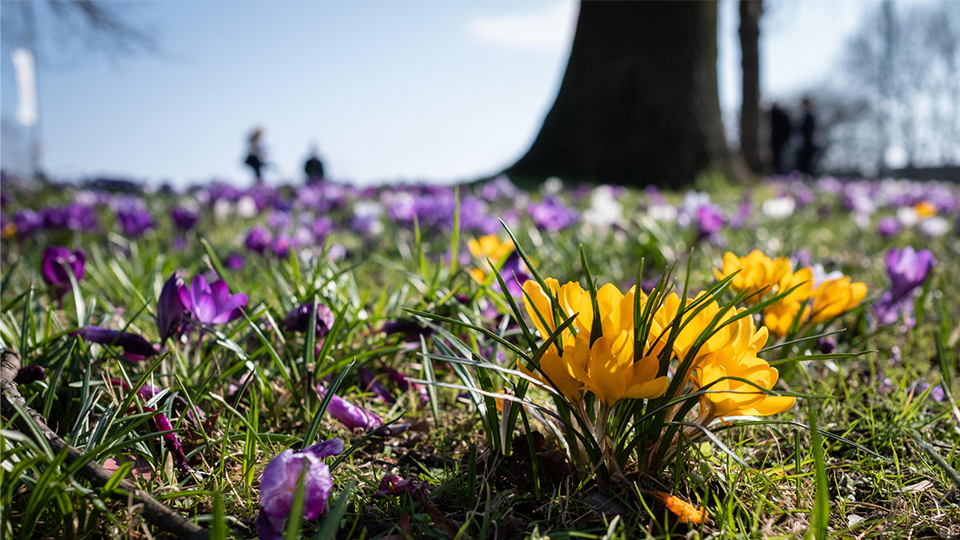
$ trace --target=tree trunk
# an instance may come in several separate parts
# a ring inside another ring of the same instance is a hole
[[[740,0],[739,5],[740,22],[739,33],[742,57],[742,102],[740,120],[740,151],[747,165],[756,173],[761,172],[763,164],[759,141],[760,108],[759,23],[763,9],[762,0]]]
[[[703,170],[718,169],[737,179],[746,175],[740,158],[728,150],[722,125],[717,82],[717,4],[712,1],[678,2],[582,2],[569,62],[556,100],[545,119],[540,132],[529,151],[507,171],[517,176],[542,177],[556,175],[568,180],[598,181],[640,186],[648,184],[677,187],[689,184]]]

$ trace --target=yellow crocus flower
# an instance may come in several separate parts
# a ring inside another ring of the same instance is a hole
[[[656,356],[651,355],[634,362],[632,333],[624,332],[615,338],[606,336],[597,339],[591,347],[588,336],[581,335],[565,346],[561,357],[552,348],[541,357],[541,369],[545,377],[533,373],[518,361],[519,370],[547,384],[551,384],[571,402],[578,403],[582,398],[584,389],[593,392],[607,407],[611,407],[623,399],[649,399],[661,396],[670,382],[666,376],[657,377],[659,362]]]
[[[560,297],[560,285],[556,279],[550,278],[544,280],[549,290],[549,294],[534,280],[528,280],[521,285],[524,292],[523,299],[524,307],[542,339],[547,339],[562,321],[555,321],[551,300],[551,297]],[[561,337],[564,343],[573,337],[573,333],[568,328]],[[559,314],[565,318],[573,314],[566,312],[564,307]]]
[[[777,337],[782,337],[786,335],[792,326],[795,319],[799,316],[801,322],[805,320],[809,315],[811,308],[807,305],[799,302],[785,303],[781,301],[769,306],[764,312],[764,326]]]
[[[566,363],[573,360],[572,353],[569,359],[563,358],[556,353],[555,349],[551,347],[541,358],[540,367],[545,377],[526,368],[519,359],[517,363],[521,372],[540,381],[545,385],[554,387],[571,402],[579,403],[583,394],[583,384],[571,375],[571,370]]]
[[[592,331],[594,314],[589,291],[584,290],[578,282],[568,282],[561,287],[556,279],[545,279],[549,294],[534,280],[527,280],[522,286],[525,293],[523,300],[527,313],[543,339],[547,338],[561,321],[555,321],[550,300],[551,294],[557,298],[561,313],[564,318],[577,314],[577,318],[574,324],[577,333],[583,333],[588,337]],[[603,335],[612,335],[633,330],[634,316],[635,286],[624,295],[614,284],[606,284],[598,290],[597,297]],[[562,343],[566,344],[573,336],[573,331],[564,331]],[[641,308],[648,298],[641,292]],[[544,321],[537,315],[538,310]]]
[[[488,258],[494,262],[499,261],[514,250],[514,246],[511,240],[502,242],[497,235],[487,235],[477,239],[471,237],[468,241],[468,247],[472,255],[476,258],[481,259]]]
[[[761,294],[748,298],[745,302],[752,305],[759,302],[787,273],[790,269],[789,261],[785,258],[771,259],[759,250],[755,250],[745,257],[738,257],[730,252],[724,253],[722,269],[714,268],[714,274],[717,279],[721,280],[739,271],[731,282],[731,288],[737,292],[746,291],[751,295],[764,290]]]
[[[778,371],[756,355],[756,351],[752,348],[739,356],[735,356],[731,350],[720,351],[704,361],[694,374],[694,383],[700,389],[712,384],[701,400],[701,406],[707,409],[714,418],[743,415],[764,416],[780,413],[794,405],[795,398],[791,396],[773,396],[762,391],[772,389],[778,380]],[[735,377],[753,382],[756,386],[734,379],[725,377]]]
[[[795,319],[799,316],[801,324],[809,315],[811,309],[805,304],[813,293],[813,274],[811,268],[804,268],[795,272],[789,271],[781,280],[778,286],[778,292],[784,292],[796,287],[790,294],[764,310],[764,326],[776,336],[781,337],[786,335],[793,324]]]
[[[937,214],[937,210],[935,206],[928,201],[923,201],[913,206],[919,217],[923,218],[927,218],[935,216]]]
[[[579,335],[572,346],[565,347],[563,359],[574,378],[581,382],[609,408],[624,399],[647,399],[659,397],[667,388],[669,381],[666,376],[658,377],[659,361],[656,356],[650,355],[642,358],[636,362],[633,361],[633,337],[631,332],[623,332],[616,336],[602,336],[591,345],[588,338]]]
[[[496,264],[513,251],[514,246],[511,240],[503,242],[495,235],[486,235],[478,239],[470,238],[467,243],[469,251],[479,262],[480,268],[475,268],[470,273],[474,280],[481,284],[487,280],[487,273],[490,269],[487,260],[489,259],[490,263]]]
[[[761,349],[768,339],[768,332],[766,328],[757,329],[751,316],[745,316],[729,324],[728,321],[746,308],[738,310],[728,310],[714,328],[714,333],[701,346],[696,355],[694,366],[703,357],[717,351],[727,348],[740,353],[751,345]],[[695,314],[684,315],[680,330],[673,344],[673,352],[681,362],[685,359],[696,342],[720,312],[720,305],[714,300],[710,300]],[[672,293],[665,300],[654,318],[660,328],[666,328],[660,342],[665,342],[672,331],[669,327],[676,317],[680,307],[679,297]],[[707,293],[702,293],[694,300],[688,300],[686,305],[702,298]],[[657,339],[652,334],[649,339]],[[699,306],[691,310],[696,312]]]
[[[859,305],[865,297],[867,292],[867,287],[864,283],[856,282],[851,283],[850,277],[845,276],[840,278],[827,281],[819,285],[813,293],[810,324],[815,324],[829,320]]]

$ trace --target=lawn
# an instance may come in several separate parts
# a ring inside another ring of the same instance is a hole
[[[618,538],[931,538],[960,536],[958,507],[960,416],[951,381],[959,366],[960,278],[949,269],[960,261],[960,188],[949,184],[775,177],[745,188],[707,175],[687,192],[564,184],[554,179],[529,192],[502,178],[469,187],[391,186],[360,188],[332,183],[241,189],[225,184],[118,193],[4,177],[0,344],[4,352],[0,485],[2,538]]]

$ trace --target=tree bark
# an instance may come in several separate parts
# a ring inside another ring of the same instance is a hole
[[[567,180],[603,181],[628,185],[685,186],[704,170],[717,169],[737,179],[746,176],[741,159],[727,148],[722,124],[717,85],[717,4],[712,1],[656,2],[604,2],[582,1],[570,58],[556,101],[547,115],[540,132],[529,151],[507,171],[521,177],[559,176]]]
[[[740,22],[739,33],[742,57],[742,100],[740,120],[740,151],[748,167],[756,173],[762,172],[763,163],[759,140],[760,108],[759,23],[763,10],[762,0],[740,0],[739,5]]]

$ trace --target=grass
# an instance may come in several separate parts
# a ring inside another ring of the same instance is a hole
[[[113,229],[112,210],[99,205],[100,231],[45,230],[3,238],[0,346],[18,351],[25,363],[45,366],[48,379],[19,387],[30,407],[42,413],[51,427],[94,461],[118,463],[117,474],[211,530],[213,538],[254,538],[260,473],[274,455],[334,436],[343,437],[349,453],[333,467],[334,489],[324,516],[288,528],[288,538],[530,538],[827,538],[934,538],[960,535],[957,501],[960,411],[950,390],[942,402],[912,386],[918,380],[952,389],[960,318],[955,271],[960,243],[955,232],[931,239],[912,229],[886,240],[874,231],[877,218],[897,211],[885,207],[862,229],[833,193],[816,190],[814,202],[779,220],[761,214],[760,205],[783,189],[798,191],[803,186],[766,184],[753,191],[753,212],[745,227],[723,229],[724,247],[696,241],[696,228],[652,218],[650,195],[628,190],[617,197],[625,216],[614,228],[582,222],[558,233],[535,229],[515,195],[486,202],[489,216],[521,215],[510,227],[540,273],[564,280],[582,275],[581,245],[597,283],[631,284],[642,259],[645,279],[658,277],[674,261],[690,266],[691,291],[709,288],[724,251],[787,255],[806,248],[811,258],[869,285],[868,301],[836,323],[838,353],[867,352],[861,356],[801,362],[778,388],[812,395],[785,413],[756,422],[716,426],[715,436],[683,444],[678,457],[656,472],[625,468],[623,482],[600,482],[594,471],[568,468],[556,436],[523,407],[514,408],[511,425],[483,425],[476,410],[497,406],[494,398],[470,397],[455,389],[460,367],[431,357],[472,355],[511,364],[517,356],[501,340],[525,348],[526,336],[508,323],[515,311],[495,287],[496,275],[479,285],[468,273],[483,262],[466,256],[465,240],[481,233],[457,213],[463,229],[422,222],[408,227],[381,216],[386,230],[373,236],[349,228],[357,192],[329,212],[296,202],[290,219],[327,215],[337,225],[324,242],[299,247],[286,259],[247,253],[243,270],[225,270],[224,257],[243,250],[243,233],[255,223],[270,223],[269,210],[247,219],[202,206],[200,227],[188,233],[176,233],[168,219],[170,207],[198,197],[164,194],[144,198],[159,227],[134,240]],[[0,529],[4,538],[129,538],[164,537],[106,489],[93,489],[32,433],[17,432],[6,414],[0,430]],[[235,291],[250,295],[245,316],[136,364],[121,359],[114,350],[68,335],[88,323],[136,333],[156,344],[156,299],[165,280],[176,269],[186,277],[216,270]],[[888,248],[903,245],[931,248],[939,262],[917,305],[916,328],[876,327],[869,306],[888,285],[882,261]],[[412,425],[405,434],[383,437],[350,432],[328,415],[313,386],[329,376],[339,395],[388,419]],[[40,276],[40,253],[49,244],[85,249],[87,273],[59,307]],[[426,405],[415,390],[397,392],[397,403],[387,406],[361,387],[356,369],[367,367],[387,384],[382,365],[432,383]],[[76,191],[5,182],[6,212],[68,203],[81,196]],[[319,336],[284,331],[284,314],[303,301],[326,305],[337,315],[318,352]],[[413,342],[381,331],[385,322],[413,318],[418,311],[484,327],[490,335],[435,320],[440,332]],[[192,471],[180,474],[144,406],[169,416],[184,445]],[[651,492],[664,491],[707,509],[709,519],[701,525],[681,524]],[[373,499],[382,477],[392,472],[423,487],[421,494]],[[111,377],[168,390],[145,400],[108,382]],[[711,194],[731,216],[743,193],[725,186]],[[569,189],[559,196],[584,212],[590,205]],[[194,426],[184,413],[195,404],[206,416]],[[491,372],[492,385],[504,388],[510,376]],[[453,349],[443,332],[461,339],[464,349]],[[666,193],[667,201],[679,205],[683,194]],[[346,256],[335,260],[336,244],[345,248]],[[814,343],[795,353],[817,354]],[[491,431],[513,436],[493,441]]]

